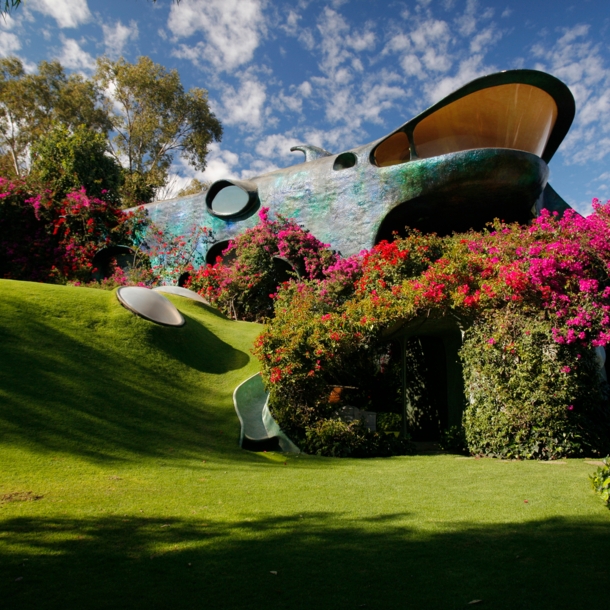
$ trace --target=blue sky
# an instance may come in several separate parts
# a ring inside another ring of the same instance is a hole
[[[173,187],[178,187],[195,177],[213,180],[223,177],[247,177],[302,161],[302,153],[290,153],[290,147],[301,142],[339,152],[381,137],[461,85],[481,75],[510,68],[544,69],[567,83],[575,96],[578,114],[570,132],[551,162],[551,184],[567,201],[583,213],[589,213],[591,198],[610,199],[610,4],[605,0],[411,0],[404,2],[368,0],[293,0],[289,2],[262,0],[183,0],[178,4],[163,0],[154,4],[147,0],[28,0],[0,25],[0,56],[18,55],[31,70],[39,60],[59,59],[66,68],[91,75],[97,56],[124,57],[131,62],[144,54],[166,67],[178,69],[185,87],[203,87],[209,91],[210,102],[225,131],[222,142],[212,148],[203,177],[177,161]]]

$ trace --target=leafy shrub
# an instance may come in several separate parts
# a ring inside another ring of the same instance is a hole
[[[397,431],[401,430],[402,424],[402,418],[400,414],[394,413],[377,413],[377,429],[380,431]]]
[[[553,340],[552,324],[543,317],[531,317],[513,307],[491,313],[474,324],[468,331],[461,351],[468,404],[464,416],[465,435],[470,452],[493,457],[551,459],[582,454],[586,450],[598,452],[606,448],[609,433],[607,407],[603,400],[601,378],[593,350],[578,343],[559,344]]]
[[[320,280],[294,281],[281,285],[275,300],[275,315],[257,341],[254,351],[261,362],[263,377],[271,392],[270,409],[284,428],[302,436],[319,421],[332,416],[327,389],[336,385],[351,385],[367,389],[378,374],[378,365],[387,349],[387,332],[428,318],[452,317],[466,333],[467,340],[461,352],[466,365],[465,378],[472,404],[469,408],[466,435],[470,450],[477,453],[545,459],[587,451],[602,452],[608,443],[609,417],[591,347],[610,344],[610,206],[594,201],[594,214],[585,219],[569,211],[560,218],[545,212],[529,226],[496,222],[489,230],[442,237],[414,232],[391,243],[382,242],[361,256],[361,267],[351,292],[348,287],[341,297],[322,293]]]
[[[195,290],[228,315],[240,320],[263,321],[273,316],[274,308],[273,300],[280,284],[300,276],[304,281],[325,279],[325,271],[328,275],[326,291],[339,291],[346,285],[353,286],[353,277],[358,271],[357,264],[353,268],[340,263],[339,258],[329,247],[318,240],[294,221],[278,215],[276,220],[270,219],[268,208],[262,208],[259,214],[259,223],[238,236],[222,254],[232,256],[233,260],[229,265],[220,256],[214,264],[201,267],[190,279],[188,287]],[[287,271],[286,261],[292,269]]]
[[[49,189],[56,200],[61,200],[69,193],[84,188],[89,196],[110,202],[118,206],[120,202],[118,194],[122,179],[122,169],[115,159],[107,154],[107,140],[105,135],[81,125],[71,130],[63,124],[55,124],[52,129],[37,140],[31,151],[33,161],[31,170],[30,181],[35,181]]]
[[[458,425],[460,426],[454,425],[445,430],[441,431],[439,445],[442,450],[452,453],[456,453],[465,455],[469,453],[464,426]]]
[[[590,475],[591,484],[595,492],[599,494],[607,506],[610,506],[610,456],[604,460],[604,465],[599,467],[593,475]]]
[[[307,429],[304,447],[305,451],[312,454],[331,457],[385,457],[393,455],[407,455],[413,453],[413,446],[409,439],[399,439],[392,435],[381,434],[369,431],[359,419],[348,423],[335,419],[322,419]]]

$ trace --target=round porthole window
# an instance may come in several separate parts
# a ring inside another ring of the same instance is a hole
[[[249,197],[248,193],[238,186],[227,186],[218,192],[211,202],[212,208],[215,213],[221,215],[231,215],[238,214],[245,209],[249,202]]]
[[[209,249],[206,255],[206,264],[212,265],[216,263],[218,257],[221,257],[223,265],[230,265],[235,260],[236,256],[235,249],[226,254],[222,253],[230,246],[230,240],[223,240],[212,245]]]
[[[357,162],[357,158],[355,154],[351,152],[346,152],[337,156],[333,165],[333,169],[336,171],[350,168],[355,166]]]
[[[221,180],[214,183],[210,188],[206,196],[206,205],[208,210],[212,215],[229,220],[245,218],[255,211],[258,206],[258,199],[257,186],[253,183],[238,181]]]

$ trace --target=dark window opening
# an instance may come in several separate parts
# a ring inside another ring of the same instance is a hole
[[[94,279],[98,281],[112,275],[115,269],[115,265],[121,269],[126,270],[132,267],[135,261],[135,254],[133,250],[126,246],[110,246],[100,250],[93,256],[92,265],[95,270],[92,275]]]
[[[350,168],[355,166],[357,162],[357,158],[355,154],[350,152],[346,152],[341,154],[337,156],[333,165],[333,170],[341,170]]]
[[[454,232],[465,232],[471,229],[479,232],[496,217],[509,223],[516,222],[523,224],[530,222],[533,216],[531,209],[536,198],[534,193],[526,197],[519,185],[505,186],[501,189],[483,188],[476,184],[467,184],[463,186],[456,186],[451,193],[443,192],[432,194],[405,202],[392,209],[382,221],[375,240],[377,244],[383,240],[392,241],[397,234],[403,238],[407,233],[406,227],[426,233],[435,233],[441,236],[450,235]]]
[[[209,249],[206,255],[206,264],[212,265],[216,263],[218,257],[222,258],[222,265],[230,265],[236,258],[236,254],[234,250],[231,250],[228,254],[223,254],[223,251],[227,249],[230,244],[230,240],[223,240],[212,245]]]
[[[183,272],[179,277],[178,282],[178,286],[180,287],[184,287],[190,279],[192,275],[188,272]]]

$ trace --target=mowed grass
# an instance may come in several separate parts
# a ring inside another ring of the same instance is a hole
[[[0,608],[217,608],[221,609],[398,608],[465,608],[478,599],[477,607],[512,609],[605,607],[609,579],[610,513],[589,487],[588,476],[596,467],[584,459],[550,463],[479,460],[443,455],[364,460],[345,460],[242,451],[237,445],[240,427],[231,402],[234,386],[258,370],[249,350],[260,326],[227,320],[210,308],[172,296],[188,321],[181,329],[159,327],[136,317],[118,305],[114,293],[0,280]]]

